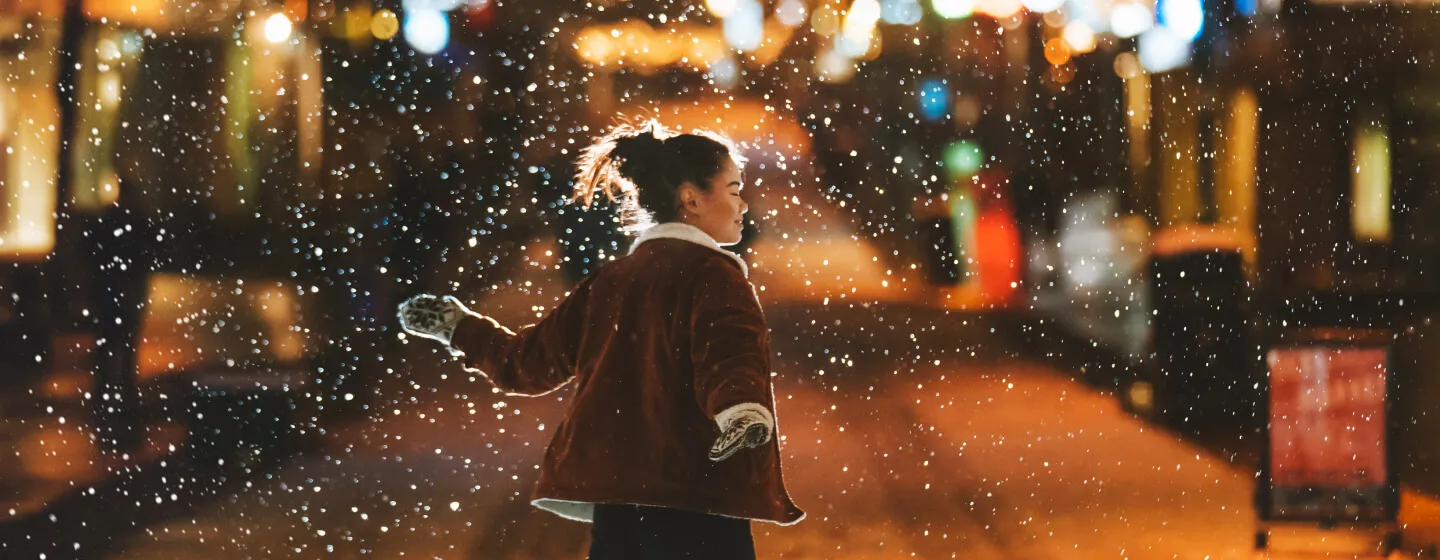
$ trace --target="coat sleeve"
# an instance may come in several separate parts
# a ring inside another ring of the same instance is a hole
[[[451,350],[462,355],[465,370],[483,374],[499,389],[511,395],[541,395],[557,389],[569,381],[575,374],[577,348],[584,319],[585,302],[589,292],[588,278],[538,323],[513,332],[489,317],[472,313],[461,319],[452,335]]]
[[[691,359],[695,369],[694,385],[698,404],[710,419],[714,420],[724,412],[739,408],[762,408],[768,412],[772,402],[769,374],[769,331],[754,291],[739,268],[724,259],[709,259],[699,272],[691,309]]]

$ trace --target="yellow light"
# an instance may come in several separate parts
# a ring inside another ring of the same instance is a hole
[[[732,13],[738,4],[737,0],[706,0],[706,5],[710,12],[717,16],[722,18],[726,17]]]
[[[276,13],[267,18],[264,25],[264,36],[267,41],[275,44],[279,44],[289,40],[292,32],[292,24],[289,18],[283,13]]]
[[[978,0],[976,7],[976,11],[1000,19],[1010,18],[1020,12],[1022,7],[1019,0]]]
[[[673,34],[664,33],[648,34],[639,54],[639,58],[642,63],[655,66],[664,66],[673,63],[680,57],[681,49]]]
[[[121,55],[119,47],[116,42],[108,38],[102,38],[97,43],[97,52],[101,60],[105,62],[112,62],[119,59]]]
[[[818,55],[815,64],[816,70],[821,80],[831,83],[843,83],[849,80],[855,72],[856,68],[854,63],[850,58],[831,49],[827,49]]]
[[[1359,123],[1356,127],[1353,144],[1351,172],[1352,178],[1352,228],[1354,236],[1362,241],[1374,243],[1388,243],[1392,237],[1391,215],[1392,209],[1390,139],[1386,125],[1378,119]]]
[[[653,31],[649,25],[637,20],[631,20],[621,24],[612,31],[611,36],[618,39],[622,56],[627,58],[639,56],[641,52],[646,46]]]
[[[868,36],[873,30],[881,15],[881,8],[877,0],[855,0],[845,18],[843,26],[843,33],[856,36],[863,35]]]
[[[1150,383],[1142,381],[1136,381],[1130,385],[1129,392],[1129,399],[1132,406],[1137,411],[1143,414],[1147,414],[1153,410],[1154,400],[1154,394],[1153,387]]]
[[[1118,77],[1125,79],[1131,79],[1137,77],[1144,72],[1137,55],[1132,51],[1123,53],[1115,57],[1114,64],[1114,69]]]
[[[100,74],[99,95],[102,105],[106,107],[113,107],[118,103],[120,95],[120,83],[119,76],[114,72],[107,71]]]
[[[1043,14],[1051,13],[1058,10],[1064,4],[1063,0],[1021,0],[1024,7],[1032,12]]]
[[[575,46],[578,55],[587,62],[594,64],[603,65],[611,61],[612,54],[614,50],[608,33],[597,28],[587,28],[577,36]]]
[[[374,13],[370,21],[370,31],[377,39],[384,40],[388,40],[394,37],[399,31],[399,19],[393,12],[387,9],[382,9]]]
[[[1063,31],[1062,36],[1072,52],[1079,54],[1087,53],[1093,51],[1096,46],[1096,37],[1094,31],[1088,24],[1078,20],[1073,21],[1066,25]]]
[[[856,48],[855,52],[846,53],[847,55],[856,56],[862,55],[871,49],[871,39],[880,16],[881,9],[879,3],[875,0],[855,0],[845,17],[842,25],[841,34],[846,39]]]
[[[720,61],[725,55],[728,48],[723,36],[717,33],[707,36],[696,35],[696,40],[692,45],[690,63],[699,68],[706,68]]]
[[[827,5],[815,9],[812,15],[811,24],[814,31],[819,35],[828,37],[833,36],[839,32],[840,26],[840,17],[834,8]]]

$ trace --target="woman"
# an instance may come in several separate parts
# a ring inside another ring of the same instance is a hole
[[[587,277],[540,323],[512,332],[491,319],[468,310],[455,297],[416,296],[400,306],[401,327],[408,333],[441,341],[464,360],[466,369],[483,372],[496,386],[510,394],[541,396],[575,379],[577,386],[571,407],[547,449],[532,504],[570,519],[593,522],[590,559],[734,559],[755,558],[750,519],[791,525],[805,516],[789,498],[782,481],[769,363],[769,333],[742,259],[721,247],[739,242],[747,206],[741,197],[743,159],[728,140],[708,133],[672,134],[653,122],[642,126],[620,125],[581,153],[575,199],[589,204],[602,195],[620,206],[625,229],[640,234],[629,255],[615,260]]]

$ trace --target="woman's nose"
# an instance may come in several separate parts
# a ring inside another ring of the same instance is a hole
[[[740,210],[741,215],[748,213],[749,208],[747,203],[742,200]]]

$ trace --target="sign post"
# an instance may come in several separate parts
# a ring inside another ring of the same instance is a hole
[[[1396,388],[1390,365],[1390,337],[1388,331],[1372,329],[1311,328],[1284,339],[1267,353],[1268,379],[1264,430],[1265,451],[1255,495],[1259,520],[1255,543],[1260,550],[1346,546],[1365,548],[1364,552],[1387,555],[1399,548],[1401,535],[1398,520],[1400,494],[1397,477],[1396,423],[1392,409]]]

